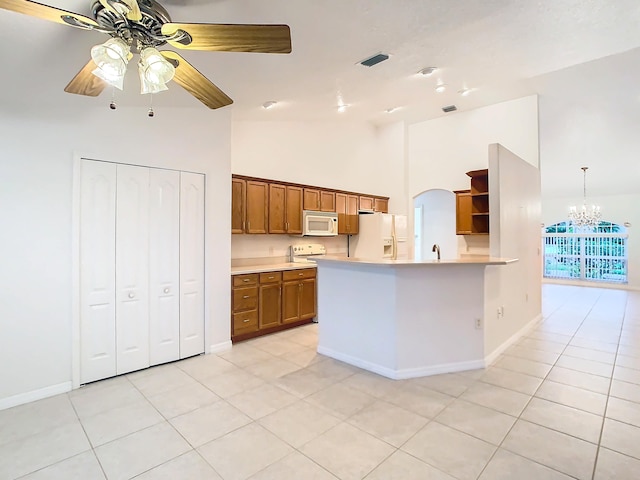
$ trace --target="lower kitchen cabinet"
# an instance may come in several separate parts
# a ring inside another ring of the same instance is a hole
[[[282,272],[268,272],[260,274],[259,301],[259,328],[264,329],[275,326],[278,326],[281,322],[282,286],[281,282]]]
[[[316,314],[316,279],[315,270],[311,269],[303,269],[305,270],[283,272],[283,294],[282,323],[288,323],[295,322],[306,319],[313,318]]]
[[[316,315],[316,268],[305,268],[292,270],[265,272],[258,274],[248,274],[232,276],[232,341],[235,342],[309,323]]]

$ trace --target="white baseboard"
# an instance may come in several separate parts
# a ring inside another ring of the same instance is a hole
[[[8,409],[9,408],[45,398],[68,392],[72,390],[72,382],[71,381],[27,392],[0,399],[0,410]]]
[[[492,352],[489,355],[485,356],[484,362],[484,366],[487,367],[497,360],[498,357],[507,349],[523,336],[531,330],[543,319],[542,314],[539,314],[531,320],[520,329],[520,330],[510,337]]]
[[[318,346],[317,352],[321,354],[349,364],[395,380],[405,379],[428,376],[432,375],[477,369],[484,367],[484,359],[477,360],[436,365],[424,367],[396,370],[386,367],[324,347]]]
[[[216,344],[214,344],[209,347],[209,352],[207,353],[219,353],[230,350],[232,348],[232,344],[231,340],[230,340]]]

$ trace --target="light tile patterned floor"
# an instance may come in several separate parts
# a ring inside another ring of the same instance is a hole
[[[202,356],[99,382],[72,392],[0,412],[0,479],[117,480],[121,479],[306,480],[477,480],[635,480],[640,476],[640,292],[550,285],[543,286],[544,321],[510,348],[488,369],[395,382],[316,354],[317,324],[238,344],[221,355]]]

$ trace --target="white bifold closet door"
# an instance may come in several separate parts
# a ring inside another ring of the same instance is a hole
[[[95,161],[83,160],[81,164],[80,207],[80,382],[85,383],[204,353],[204,175]]]
[[[150,364],[155,365],[175,360],[180,358],[180,172],[160,169],[150,169],[150,220],[149,253],[150,324],[149,328]]]
[[[205,188],[204,175],[185,172],[181,172],[180,245],[180,359],[204,352],[204,286],[204,210]]]
[[[81,173],[79,223],[80,244],[79,248],[80,280],[80,325],[81,337],[80,348],[81,382],[84,383],[116,375],[116,338],[115,321],[116,309],[115,276],[116,172],[116,165],[102,162],[82,162],[81,164]]]
[[[117,375],[149,367],[149,362],[149,168],[124,165],[117,165],[116,234],[116,329]]]

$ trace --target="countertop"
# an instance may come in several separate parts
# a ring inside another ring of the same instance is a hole
[[[301,263],[285,262],[287,263],[267,264],[238,266],[231,266],[231,275],[258,273],[274,271],[293,270],[297,269],[316,268],[316,264],[312,263]]]
[[[504,265],[518,261],[518,259],[510,258],[501,258],[479,255],[471,255],[459,258],[438,260],[436,259],[418,260],[410,259],[395,260],[387,259],[375,260],[351,257],[329,256],[325,256],[317,259],[318,264],[327,263],[339,263],[359,265],[390,266],[398,267],[407,266],[435,266],[468,265]]]

